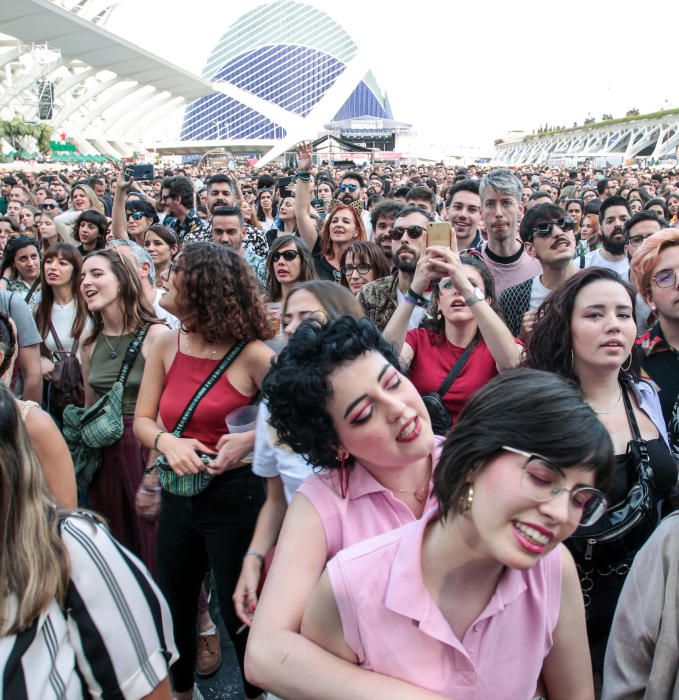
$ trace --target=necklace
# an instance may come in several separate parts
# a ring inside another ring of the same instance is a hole
[[[193,357],[198,357],[191,352],[189,334],[185,334],[186,340],[186,354]],[[214,347],[210,352],[209,356],[206,358],[198,358],[201,359],[214,359],[217,353],[217,349],[218,348]]]
[[[597,410],[592,407],[593,412],[597,415],[607,415],[613,413],[619,404],[621,400],[622,396],[622,385],[619,388],[619,393],[616,401],[614,405],[608,410]]]
[[[431,476],[431,464],[427,471],[425,479],[421,485],[421,486],[414,490],[408,489],[397,489],[397,493],[406,493],[413,494],[416,500],[420,503],[422,503],[426,501],[429,494],[429,483]]]
[[[115,347],[113,346],[106,335],[102,333],[104,339],[110,350],[110,358],[113,360],[117,359],[118,355],[117,351],[119,347],[122,340],[122,336],[124,335],[124,330],[118,337],[117,343],[116,343]]]

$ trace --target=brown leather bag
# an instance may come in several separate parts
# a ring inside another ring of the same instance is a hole
[[[54,354],[55,359],[49,391],[49,408],[51,413],[60,419],[64,409],[68,405],[84,406],[85,395],[84,390],[84,383],[81,364],[76,356],[80,339],[76,339],[70,352],[66,351],[61,342],[52,323],[50,323],[50,330],[57,346],[57,350]]]

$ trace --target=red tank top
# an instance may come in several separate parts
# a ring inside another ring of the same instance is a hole
[[[219,363],[221,359],[198,358],[184,354],[178,349],[172,364],[167,374],[165,386],[159,404],[159,414],[167,430],[173,430],[187,405],[197,390],[205,381]],[[182,437],[195,438],[214,449],[220,437],[229,431],[225,421],[227,415],[234,410],[251,403],[253,397],[242,394],[229,382],[227,369],[199,403],[192,417],[182,433]]]

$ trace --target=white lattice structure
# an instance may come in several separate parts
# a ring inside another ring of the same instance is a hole
[[[545,163],[551,161],[574,159],[593,159],[610,157],[625,161],[638,157],[657,159],[676,154],[679,143],[679,114],[668,114],[653,118],[643,118],[608,125],[604,124],[543,136],[529,137],[519,140],[498,145],[494,158],[498,162],[509,164]]]

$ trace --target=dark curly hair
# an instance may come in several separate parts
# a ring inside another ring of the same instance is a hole
[[[235,252],[228,247],[210,242],[194,242],[184,246],[174,268],[176,275],[180,275],[184,293],[178,303],[183,319],[182,328],[188,332],[200,333],[207,343],[214,345],[234,340],[242,340],[249,342],[256,339],[265,340],[272,338],[274,334],[272,319],[262,300],[258,283],[250,266]]]
[[[9,367],[13,357],[17,340],[16,335],[11,322],[7,315],[0,313],[0,351],[3,355],[0,365],[0,377],[3,376]]]
[[[442,517],[460,512],[460,500],[472,473],[478,473],[506,446],[543,456],[560,469],[582,467],[595,471],[595,485],[604,491],[608,489],[613,469],[614,451],[610,436],[593,411],[582,399],[578,386],[552,373],[523,368],[503,372],[475,393],[463,409],[447,438],[434,474],[434,489]]]
[[[495,291],[495,283],[492,274],[482,258],[477,255],[467,254],[460,254],[461,263],[475,268],[479,273],[483,282],[485,296],[491,300],[489,305],[499,317],[503,318],[502,312],[497,302]],[[432,337],[431,342],[435,345],[445,342],[445,322],[439,308],[438,302],[439,298],[439,286],[435,283],[427,311],[427,315],[420,326],[437,335],[441,338]],[[476,337],[480,337],[480,331],[477,330]]]
[[[318,467],[332,468],[337,467],[335,446],[339,441],[334,425],[326,407],[333,394],[330,376],[338,367],[351,362],[365,353],[372,351],[378,352],[396,367],[400,367],[392,345],[386,341],[371,321],[350,316],[342,316],[324,326],[317,319],[309,319],[302,323],[273,364],[263,382],[262,389],[268,403],[271,425],[276,431],[280,440]]]
[[[556,289],[537,310],[534,328],[525,349],[524,366],[553,372],[569,379],[578,380],[573,368],[571,325],[576,298],[580,291],[589,285],[600,280],[616,282],[624,288],[630,299],[633,317],[636,323],[635,306],[636,295],[632,286],[621,278],[615,271],[600,267],[592,267],[578,272]],[[626,371],[620,369],[620,380],[639,381],[639,359],[633,346],[631,367]]]

